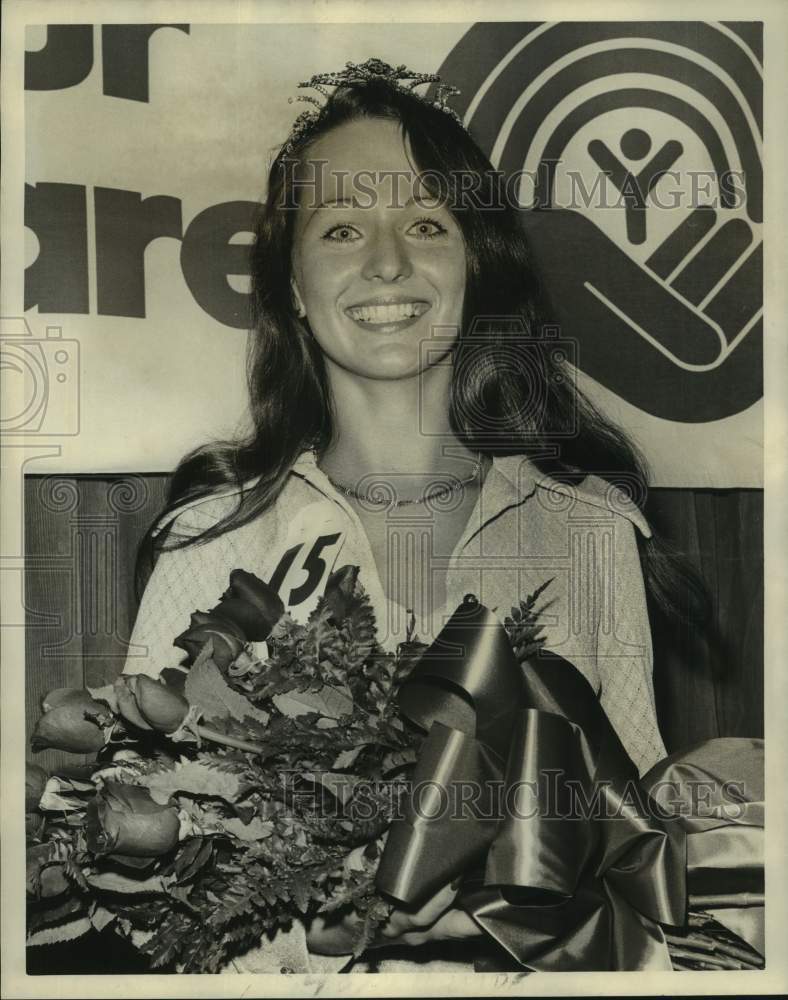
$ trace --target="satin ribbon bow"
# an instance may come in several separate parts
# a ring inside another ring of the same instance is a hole
[[[402,714],[426,733],[401,815],[392,825],[378,872],[378,887],[404,904],[418,904],[461,873],[465,876],[459,903],[521,968],[537,970],[670,970],[671,963],[662,927],[683,927],[687,911],[687,829],[649,795],[587,680],[568,662],[546,651],[519,665],[503,626],[488,609],[467,597],[416,665],[398,695]]]

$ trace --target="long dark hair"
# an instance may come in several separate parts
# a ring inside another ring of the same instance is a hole
[[[203,543],[253,520],[275,502],[298,455],[306,448],[325,449],[332,437],[332,405],[323,356],[306,323],[297,317],[291,295],[291,266],[295,212],[282,207],[297,205],[296,172],[315,140],[339,125],[365,117],[398,121],[413,161],[436,197],[445,199],[462,232],[466,249],[467,271],[462,325],[454,352],[450,418],[453,431],[467,447],[487,454],[527,454],[544,474],[574,483],[593,473],[621,486],[642,504],[647,480],[645,462],[626,435],[606,419],[574,385],[548,315],[517,209],[505,202],[502,179],[466,130],[452,116],[389,82],[373,80],[336,89],[313,124],[276,156],[269,171],[267,197],[259,212],[251,258],[252,289],[247,371],[252,430],[242,439],[215,441],[196,448],[184,457],[172,475],[165,509],[143,539],[138,557],[138,591],[153,566],[155,528],[181,504],[231,486],[239,489],[236,509],[196,537],[166,540],[167,549]],[[699,583],[657,539],[641,543],[646,586],[656,605],[682,619],[697,617],[703,600]],[[483,179],[474,196],[467,196],[468,177]]]

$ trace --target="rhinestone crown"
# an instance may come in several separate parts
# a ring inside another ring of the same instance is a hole
[[[347,62],[344,70],[313,75],[309,80],[299,83],[298,87],[316,90],[322,97],[328,99],[330,95],[327,87],[351,86],[379,80],[410,93],[422,102],[447,114],[464,127],[463,118],[447,103],[449,96],[461,94],[458,88],[442,83],[438,75],[431,73],[419,73],[408,70],[403,63],[395,67],[377,58],[371,58],[360,64]],[[284,153],[289,153],[302,138],[318,121],[325,105],[312,95],[301,95],[288,99],[289,103],[304,102],[312,104],[317,110],[307,110],[298,115],[294,123],[289,137],[283,148]],[[437,86],[431,99],[415,92],[415,88],[423,84],[433,84]]]

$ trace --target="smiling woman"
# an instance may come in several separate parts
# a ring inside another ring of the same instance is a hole
[[[654,708],[651,643],[640,549],[650,594],[664,609],[696,617],[702,607],[691,582],[660,549],[639,507],[646,485],[641,464],[623,432],[607,423],[577,391],[556,329],[546,321],[517,212],[496,196],[501,179],[438,91],[435,101],[417,95],[414,86],[433,79],[373,61],[313,81],[326,102],[302,116],[270,169],[267,199],[260,213],[252,257],[254,321],[248,356],[252,430],[244,440],[209,443],[186,456],[172,477],[168,507],[150,530],[140,556],[140,577],[149,576],[131,643],[149,654],[130,657],[125,670],[155,675],[180,663],[171,642],[192,610],[214,604],[232,569],[241,566],[272,582],[295,615],[316,599],[338,557],[359,567],[387,648],[414,634],[432,638],[469,591],[499,614],[553,576],[553,598],[544,621],[546,645],[584,673],[641,773],[665,755]],[[481,930],[455,903],[457,889],[447,885],[417,911],[397,907],[381,932],[378,956],[397,955],[397,968],[456,969],[473,959]],[[348,963],[357,918],[340,910],[331,921],[312,913],[234,967],[255,971],[336,969]]]
[[[466,256],[462,231],[444,203],[426,215],[424,205],[432,199],[407,151],[399,122],[363,118],[341,125],[317,140],[310,149],[310,161],[327,165],[321,186],[325,199],[312,208],[302,192],[302,206],[296,218],[293,263],[293,292],[322,351],[332,380],[343,377],[335,369],[357,378],[398,379],[415,377],[423,367],[422,344],[434,328],[459,331],[465,288]],[[446,399],[450,369],[440,364],[453,347],[453,338],[445,338],[442,356],[434,357],[425,373],[431,382],[440,379],[444,383],[441,393]],[[364,200],[346,190],[364,172],[371,182]]]

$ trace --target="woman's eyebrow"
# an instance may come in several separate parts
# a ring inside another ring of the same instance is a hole
[[[326,207],[342,205],[353,207],[353,199],[349,198],[339,197],[341,198],[329,199],[321,202],[312,209],[316,211]]]
[[[322,209],[334,207],[362,208],[367,209],[371,207],[367,205],[363,206],[359,206],[355,198],[345,197],[336,197],[338,198],[327,199],[314,206],[310,206],[310,216],[304,227],[304,232],[309,227],[312,221]],[[398,208],[406,209],[417,201],[417,197],[415,194],[410,196],[404,204],[395,206]],[[423,196],[419,195],[419,201]]]
[[[353,207],[362,207],[367,208],[372,206],[367,205],[359,206],[355,198],[345,197],[337,197],[339,198],[327,199],[314,206],[309,206],[314,213],[326,207],[340,206]],[[390,206],[395,207],[407,208],[417,200],[415,195],[411,195],[403,205]]]
[[[319,203],[315,206],[310,206],[310,213],[309,218],[304,227],[304,232],[308,229],[314,219],[322,209],[326,208],[343,206],[353,208],[353,199],[341,197],[340,198],[328,199]]]

